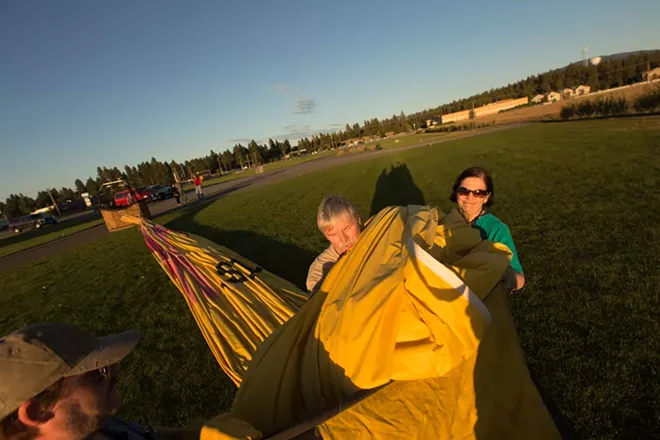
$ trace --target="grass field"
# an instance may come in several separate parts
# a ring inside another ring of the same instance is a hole
[[[335,153],[327,151],[314,155],[309,155],[268,163],[264,165],[264,172],[268,172],[273,171],[303,163],[313,160],[332,155]],[[241,178],[255,176],[257,175],[255,168],[250,168],[243,171],[235,171],[230,174],[205,179],[202,183],[203,188],[208,186]],[[187,183],[182,187],[186,190],[194,189],[194,185],[191,183]]]
[[[396,148],[419,144],[436,142],[436,141],[450,137],[456,133],[414,133],[411,134],[396,136],[381,140],[372,142],[370,142],[380,144],[383,149]]]
[[[269,163],[264,166],[264,171],[267,172],[273,171],[307,162],[325,157],[334,155],[335,153],[331,151],[324,151],[317,154],[311,155],[307,155]]]
[[[98,218],[96,219],[79,222],[72,220],[60,223],[40,229],[34,229],[18,234],[8,236],[0,240],[0,257],[14,253],[25,249],[43,244],[81,231],[97,225],[103,223],[102,219]]]
[[[660,173],[660,118],[534,125],[383,156],[275,184],[233,193],[197,211],[190,210],[158,219],[169,227],[198,233],[235,250],[302,287],[308,265],[325,244],[315,225],[316,206],[324,195],[337,192],[351,198],[364,218],[388,204],[427,203],[449,210],[448,192],[457,173],[469,165],[482,164],[492,169],[496,187],[494,213],[510,225],[527,278],[526,288],[510,297],[510,304],[531,372],[539,385],[582,439],[660,438],[660,327],[657,315],[660,298],[660,194],[656,190]],[[0,335],[36,320],[68,320],[99,333],[139,328],[144,335],[137,349],[124,363],[120,389],[126,404],[123,417],[155,424],[184,424],[195,417],[207,417],[228,408],[235,390],[214,361],[181,296],[149,254],[137,230],[129,230],[0,276]]]

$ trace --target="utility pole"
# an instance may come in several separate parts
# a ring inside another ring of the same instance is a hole
[[[59,216],[61,216],[62,215],[60,211],[59,207],[55,201],[53,197],[51,191],[53,191],[49,189],[48,191],[47,191],[51,199],[51,200],[57,211]]]
[[[221,171],[221,175],[224,175],[224,170],[221,163],[219,154],[217,157],[217,161]]]

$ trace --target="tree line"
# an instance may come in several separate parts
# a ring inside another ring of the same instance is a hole
[[[597,65],[572,64],[565,67],[529,77],[514,83],[407,116],[403,112],[381,120],[374,118],[352,125],[347,123],[343,129],[330,133],[322,133],[302,138],[294,146],[287,138],[283,141],[270,139],[262,146],[253,139],[245,146],[239,143],[221,153],[210,151],[209,155],[192,159],[179,163],[175,161],[162,162],[155,159],[119,168],[98,167],[96,175],[85,180],[76,179],[73,187],[39,191],[35,199],[22,194],[12,194],[4,202],[0,202],[0,213],[10,218],[27,214],[37,209],[52,205],[51,196],[59,204],[79,197],[84,192],[96,197],[103,183],[123,179],[134,187],[174,183],[174,172],[181,181],[191,179],[194,174],[212,174],[261,165],[288,157],[291,153],[309,153],[333,149],[355,139],[367,137],[384,137],[390,134],[398,134],[426,127],[426,120],[445,114],[469,109],[503,99],[529,97],[583,84],[591,86],[593,92],[643,81],[643,71],[660,66],[660,50],[628,54],[618,57],[606,57]]]
[[[586,66],[582,63],[574,63],[562,68],[531,76],[517,82],[499,88],[493,89],[422,112],[426,117],[434,116],[466,110],[504,99],[513,99],[525,97],[531,98],[538,94],[545,94],[551,91],[560,91],[566,88],[574,88],[580,85],[589,85],[592,91],[604,90],[644,81],[643,74],[648,68],[652,69],[660,66],[660,50],[644,51],[611,57],[603,57],[600,63],[596,65],[590,64]]]

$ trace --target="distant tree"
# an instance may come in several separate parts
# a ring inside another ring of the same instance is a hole
[[[35,208],[38,209],[44,208],[52,205],[52,201],[47,191],[38,191],[37,196],[35,200]]]
[[[236,168],[236,162],[233,155],[231,151],[227,150],[221,154],[221,161],[226,170],[232,169]]]
[[[20,194],[20,197],[19,206],[23,214],[28,214],[33,211],[36,207],[36,205],[35,200],[29,197],[22,194]]]
[[[150,168],[152,179],[154,184],[169,185],[174,184],[173,178],[169,164],[157,161],[153,156],[150,163]],[[204,163],[202,168],[208,168],[208,164]]]
[[[240,167],[248,166],[248,163],[246,159],[247,149],[239,143],[234,146],[233,151],[233,155],[238,165],[242,166]]]
[[[285,139],[283,143],[281,145],[282,154],[283,156],[291,152],[291,149],[292,147],[289,140],[287,139]]]
[[[141,185],[152,185],[157,183],[154,178],[154,175],[151,164],[148,162],[142,162],[138,164],[137,169],[138,174],[140,177],[140,181]]]
[[[80,194],[87,192],[86,188],[82,181],[80,179],[76,179],[74,183],[75,185],[76,191]]]
[[[216,172],[218,171],[220,167],[220,163],[219,159],[220,155],[216,153],[212,150],[210,150],[209,161],[209,167],[212,172]]]
[[[262,153],[260,148],[256,141],[252,140],[251,141],[248,145],[248,149],[251,161],[252,161],[254,165],[261,164],[263,163]]]
[[[20,195],[11,194],[6,200],[4,211],[8,218],[14,218],[23,215],[20,205]]]
[[[36,204],[35,200],[29,197],[22,194],[11,194],[6,200],[4,210],[3,208],[4,213],[9,219],[16,217],[29,214],[31,212],[36,208]]]
[[[470,120],[474,120],[476,117],[475,110],[473,109],[472,108],[469,112],[469,118]]]
[[[269,161],[277,160],[278,159],[282,156],[281,149],[279,144],[280,143],[275,141],[271,138],[269,138],[268,143],[268,155]]]
[[[590,69],[586,83],[590,88],[591,86],[591,91],[595,91],[599,89],[598,73],[596,68],[594,67]]]
[[[68,200],[73,200],[75,197],[75,193],[72,189],[64,187],[62,187],[58,193],[59,197],[58,198],[58,203],[64,202]]]
[[[99,186],[100,186],[97,181],[96,181],[90,177],[86,182],[85,185],[86,190],[90,195],[91,196],[95,196],[98,194],[99,190]]]
[[[137,169],[126,164],[124,168],[126,178],[124,179],[133,187],[137,187],[142,186],[142,180],[139,173]]]

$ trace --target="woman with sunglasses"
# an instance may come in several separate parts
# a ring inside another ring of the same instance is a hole
[[[512,236],[508,226],[485,209],[494,203],[494,186],[491,177],[485,168],[473,167],[465,170],[459,175],[454,184],[450,200],[457,204],[460,212],[467,222],[480,231],[481,238],[504,244],[512,251],[512,258],[510,264],[515,276],[510,285],[514,290],[521,289],[525,283],[525,279]]]

